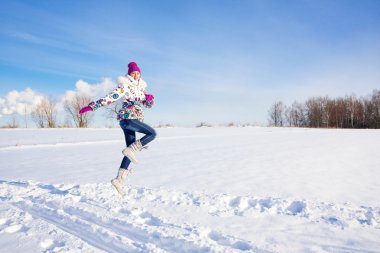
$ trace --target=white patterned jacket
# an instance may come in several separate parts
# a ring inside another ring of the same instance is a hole
[[[95,110],[103,106],[108,105],[122,98],[126,99],[125,100],[122,107],[118,112],[117,118],[118,120],[129,119],[137,119],[143,122],[144,118],[142,105],[147,108],[151,108],[154,104],[154,100],[148,101],[146,99],[146,90],[147,86],[146,82],[141,79],[137,81],[132,78],[132,77],[128,75],[126,76],[119,76],[117,79],[118,87],[106,96],[94,102],[92,102],[88,105],[94,110]]]

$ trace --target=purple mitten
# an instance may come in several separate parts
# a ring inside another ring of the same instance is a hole
[[[89,106],[85,106],[87,107],[82,107],[84,108],[80,109],[79,114],[83,114],[89,112],[87,111],[92,111],[92,108]]]
[[[154,96],[150,94],[145,94],[146,101],[151,102],[154,98]]]

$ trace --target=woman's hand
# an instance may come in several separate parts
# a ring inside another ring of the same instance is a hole
[[[88,112],[93,110],[92,109],[90,106],[85,106],[87,107],[82,107],[84,108],[80,109],[79,114],[83,114]]]
[[[145,94],[146,101],[151,102],[154,98],[154,96],[150,94]]]
[[[150,94],[145,94],[145,101],[143,101],[143,105],[148,108],[151,108],[153,106],[154,102],[154,96]]]

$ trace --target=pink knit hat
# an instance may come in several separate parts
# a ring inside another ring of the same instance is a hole
[[[140,68],[138,66],[136,62],[130,62],[128,65],[128,75],[130,75],[133,71],[137,71],[141,74]]]

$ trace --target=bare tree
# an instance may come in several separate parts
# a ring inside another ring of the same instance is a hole
[[[361,98],[357,100],[357,104],[355,112],[356,124],[355,128],[365,128],[365,100],[362,98]]]
[[[372,95],[371,102],[373,110],[373,122],[372,127],[375,128],[380,128],[380,91],[378,90],[374,90]]]
[[[13,113],[8,124],[7,124],[0,126],[0,128],[18,128],[19,126],[16,115],[16,113]]]
[[[16,120],[16,116],[14,113],[12,116],[12,120],[11,124],[8,124],[12,127],[10,128],[18,128],[19,125],[17,119]]]
[[[65,100],[64,104],[64,108],[65,110],[70,116],[74,122],[75,126],[80,128],[84,128],[88,127],[88,126],[91,121],[93,115],[89,113],[81,114],[79,114],[79,110],[90,103],[91,99],[90,97],[84,94],[79,94],[77,93],[70,99]]]
[[[56,112],[57,114],[56,106],[56,102],[55,102],[51,99],[47,97],[46,97],[42,99],[40,103],[36,105],[36,106],[32,112],[32,117],[33,119],[36,123],[38,127],[42,128],[49,127],[47,128],[52,128],[56,127]]]
[[[323,109],[324,120],[327,128],[333,127],[333,123],[334,121],[333,117],[336,109],[335,106],[335,100],[330,99],[327,97],[325,97],[324,100],[324,111]]]
[[[45,122],[46,122],[44,113],[43,112],[41,104],[38,104],[34,109],[31,114],[31,116],[33,120],[36,123],[37,127],[41,128],[45,128],[46,127]]]
[[[280,101],[276,102],[271,106],[271,107],[269,111],[269,125],[276,126],[283,126],[284,121],[285,105]]]
[[[28,115],[27,106],[28,105],[24,104],[24,118],[25,128],[28,128]]]
[[[308,126],[311,127],[318,127],[316,128],[322,127],[323,121],[323,99],[320,97],[315,97],[308,99],[305,104],[306,108],[307,108],[308,118]]]
[[[357,107],[357,100],[355,95],[353,93],[350,97],[346,97],[347,105],[347,107],[349,115],[350,127],[353,128],[354,128],[354,124],[356,111]]]
[[[303,105],[296,101],[289,107],[287,107],[285,114],[286,120],[289,126],[300,127],[305,126],[305,118]]]
[[[118,112],[122,107],[125,100],[121,99],[117,101],[110,105],[103,107],[105,111],[104,115],[107,120],[112,120],[110,121],[114,123],[116,122],[115,119],[117,118]]]
[[[213,125],[205,122],[202,122],[197,125],[195,126],[198,127],[213,127]]]
[[[106,127],[114,127],[118,125],[118,121],[116,119],[119,111],[122,107],[125,101],[126,100],[120,99],[119,100],[109,105],[102,107],[103,111],[104,111],[103,115],[107,120],[107,124],[110,123],[112,124],[106,125]],[[86,104],[87,105],[89,102]],[[90,116],[89,114],[88,116]]]
[[[44,111],[46,116],[47,122],[47,127],[50,128],[55,128],[56,126],[56,116],[57,112],[56,107],[56,103],[51,99],[46,99],[44,105]]]

